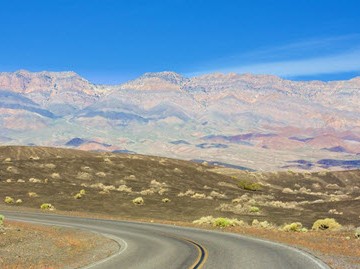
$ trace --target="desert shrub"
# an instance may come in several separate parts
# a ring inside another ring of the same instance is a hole
[[[143,195],[151,195],[155,193],[153,189],[148,189],[140,191],[140,194]]]
[[[41,204],[40,208],[43,210],[51,210],[49,211],[55,210],[55,208],[52,204],[48,203],[45,203]]]
[[[6,196],[4,200],[5,203],[9,204],[13,204],[14,203],[14,199],[12,197],[8,196]]]
[[[117,189],[118,191],[131,193],[132,192],[132,188],[127,186],[128,185],[122,184],[124,185],[120,185]]]
[[[260,212],[260,209],[258,207],[254,206],[252,206],[252,208],[251,206],[249,210],[250,212],[251,213],[256,213]]]
[[[87,180],[91,180],[92,179],[92,175],[86,172],[84,172],[80,171],[80,173],[79,171],[76,177],[79,179]]]
[[[214,191],[213,190],[210,194],[211,197],[216,198],[223,199],[228,197],[225,195],[225,194]]]
[[[81,193],[78,193],[74,195],[74,198],[77,199],[81,199],[82,197]]]
[[[4,159],[4,162],[11,162],[13,160],[11,158],[8,158]]]
[[[39,180],[41,179],[31,178],[30,177],[29,182],[34,183],[41,183],[41,180]]]
[[[18,204],[22,204],[23,203],[22,199],[17,199],[15,203]]]
[[[12,181],[12,179],[7,179],[6,181],[7,183],[11,183]]]
[[[169,189],[165,188],[160,188],[160,190],[158,192],[159,195],[163,195],[164,193],[169,191]]]
[[[86,192],[83,188],[82,190],[80,190],[79,194],[84,195],[86,194]]]
[[[59,173],[52,173],[51,176],[51,178],[56,179],[61,179],[61,177]]]
[[[47,163],[46,165],[45,163],[45,167],[49,169],[55,169],[56,167],[56,165],[51,163]]]
[[[35,197],[39,197],[39,195],[35,192],[28,192],[28,196],[32,198]]]
[[[161,200],[163,201],[161,202],[165,203],[169,203],[171,200],[169,198],[165,198]]]
[[[281,191],[284,193],[287,193],[290,194],[295,192],[291,189],[289,188],[285,188]]]
[[[2,215],[0,215],[0,226],[2,226],[5,219],[6,218]]]
[[[272,224],[265,220],[266,221],[259,221],[256,219],[253,220],[251,225],[255,227],[262,228],[268,228],[266,229],[273,228],[274,226],[274,224]]]
[[[24,183],[26,181],[22,179],[18,179],[17,182],[20,183]]]
[[[207,216],[203,217],[200,217],[202,218],[193,221],[194,224],[198,224],[200,225],[207,224],[212,225],[214,223],[215,219],[213,216]]]
[[[138,205],[143,205],[144,203],[144,199],[142,197],[138,197],[132,200],[133,204]]]
[[[194,191],[190,189],[185,192],[186,193],[181,192],[177,195],[180,197],[187,196],[191,196],[195,194],[195,191]]]
[[[106,178],[106,173],[104,172],[98,172],[97,171],[96,176],[104,178],[105,176]]]
[[[229,219],[223,218],[219,218],[215,219],[215,220],[213,224],[213,226],[222,228],[226,228],[226,227],[230,226],[230,222]]]
[[[231,219],[220,217],[215,219],[212,225],[216,227],[225,228],[229,226],[239,226],[244,225],[244,222],[241,220],[235,219]]]
[[[355,231],[354,235],[356,239],[360,239],[360,227],[357,227],[355,230]]]
[[[298,232],[302,231],[303,228],[301,223],[299,222],[295,222],[290,224],[285,224],[282,228],[283,231],[290,232]]]
[[[313,230],[337,230],[342,227],[341,226],[334,218],[327,218],[323,219],[319,219],[315,221],[312,227]]]
[[[261,190],[262,187],[261,184],[247,180],[241,180],[238,182],[238,186],[243,189],[245,190],[256,191]]]

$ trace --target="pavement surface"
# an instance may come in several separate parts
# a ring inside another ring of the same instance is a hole
[[[243,268],[256,269],[330,269],[327,265],[318,259],[307,253],[288,246],[259,239],[230,233],[220,232],[158,224],[130,222],[73,217],[51,214],[12,212],[0,212],[5,215],[7,219],[50,225],[73,227],[100,233],[113,239],[120,245],[119,252],[106,259],[85,267],[93,269],[115,269],[129,268],[133,269],[156,268],[172,269],[203,268],[239,269]]]

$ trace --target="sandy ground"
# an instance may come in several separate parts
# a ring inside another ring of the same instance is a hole
[[[117,243],[112,240],[98,234],[68,228],[38,225],[11,221],[6,221],[4,233],[0,233],[0,268],[6,269],[39,268],[49,269],[50,268],[77,268],[97,261],[107,257],[118,251],[119,247]]]

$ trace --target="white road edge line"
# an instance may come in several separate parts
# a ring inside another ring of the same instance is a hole
[[[100,265],[107,262],[115,257],[120,255],[127,250],[128,246],[127,242],[121,238],[116,236],[91,230],[91,228],[85,228],[81,226],[64,224],[48,221],[45,222],[33,220],[26,220],[19,218],[14,217],[10,217],[7,219],[17,220],[15,221],[25,222],[44,225],[53,226],[57,226],[70,228],[74,228],[86,231],[91,231],[89,232],[100,234],[116,242],[119,246],[119,251],[110,256],[106,258],[91,264],[79,268],[88,269]]]

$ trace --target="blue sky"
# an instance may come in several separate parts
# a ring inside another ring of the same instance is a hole
[[[354,0],[341,1],[327,0],[263,0],[241,1],[181,0],[145,1],[97,0],[3,0],[0,9],[0,71],[14,71],[20,69],[35,71],[49,70],[54,71],[73,70],[93,82],[115,84],[137,77],[143,73],[170,70],[190,76],[212,72],[262,73],[273,74],[292,79],[319,79],[323,80],[346,79],[360,75],[360,1]]]

